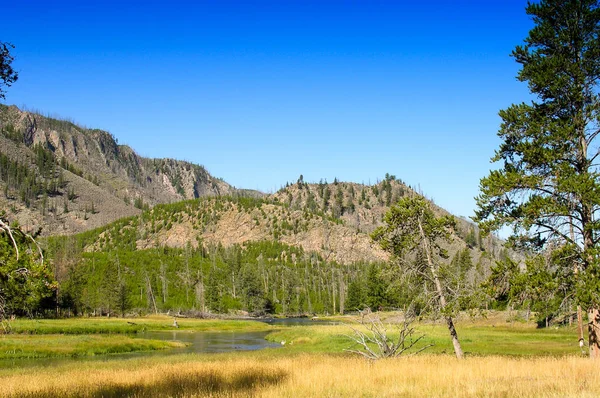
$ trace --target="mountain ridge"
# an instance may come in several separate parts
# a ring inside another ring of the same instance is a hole
[[[10,216],[25,226],[43,225],[43,234],[76,233],[91,229],[123,217],[138,214],[140,209],[160,203],[166,203],[212,195],[236,194],[263,196],[259,191],[239,190],[222,180],[214,177],[202,166],[189,162],[166,158],[162,159],[141,157],[128,145],[119,145],[116,138],[107,131],[82,127],[69,121],[56,119],[21,110],[15,106],[0,105],[0,153],[6,157],[4,168],[9,170],[1,181],[5,194],[0,201],[0,205],[7,209]],[[19,166],[30,170],[22,173],[28,175],[16,184],[9,179],[19,179],[14,169]],[[52,160],[44,165],[35,164],[40,153]],[[60,185],[51,191],[42,187],[60,178]],[[53,168],[51,176],[44,176],[48,167]],[[25,186],[25,178],[36,180]],[[36,191],[30,194],[22,190]],[[49,201],[51,211],[47,211]],[[30,200],[24,200],[28,194]]]
[[[42,235],[66,235],[121,224],[118,220],[128,217],[137,219],[135,227],[137,236],[131,249],[136,250],[163,246],[182,248],[190,242],[197,247],[200,243],[227,246],[243,244],[248,241],[272,240],[317,253],[325,259],[341,263],[384,261],[389,257],[370,240],[370,233],[379,225],[387,209],[401,197],[419,194],[395,176],[387,174],[384,179],[372,185],[341,181],[306,183],[301,175],[298,180],[269,195],[257,191],[238,189],[224,181],[210,175],[203,166],[168,158],[154,159],[142,157],[127,145],[119,145],[117,139],[107,131],[82,127],[69,121],[56,119],[2,105],[0,109],[0,155],[5,156],[4,169],[19,166],[19,161],[35,172],[11,188],[10,173],[2,182],[5,194],[0,200],[0,206],[9,210],[8,215],[30,230],[42,229]],[[476,252],[499,246],[493,238],[483,242],[475,225],[459,218],[452,252],[468,247],[473,251],[475,261],[482,257]],[[102,250],[108,247],[101,244],[108,238],[102,235],[85,250]],[[441,214],[450,213],[434,205],[435,211]],[[120,231],[115,231],[110,239],[118,240]]]

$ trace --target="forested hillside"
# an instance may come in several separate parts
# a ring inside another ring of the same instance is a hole
[[[420,194],[391,174],[371,185],[337,181],[309,183],[301,176],[272,195],[236,189],[225,182],[214,178],[201,166],[169,159],[149,159],[138,156],[130,147],[119,145],[111,133],[0,105],[0,184],[3,188],[0,203],[10,222],[33,234],[50,235],[45,241],[49,260],[59,285],[53,300],[46,300],[20,312],[53,311],[77,313],[184,311],[216,312],[243,311],[251,313],[337,313],[360,308],[399,308],[412,303],[424,308],[428,297],[414,277],[397,276],[399,269],[386,252],[372,241],[370,234],[381,225],[383,216],[400,198]],[[485,304],[478,287],[492,272],[497,260],[508,256],[497,238],[489,237],[483,239],[475,225],[463,219],[458,219],[450,240],[445,244],[447,273],[451,275],[454,303],[461,308]],[[424,262],[422,253],[412,253],[410,262]],[[448,215],[446,211],[433,205],[434,213]]]
[[[139,214],[140,210],[158,203],[167,203],[209,195],[231,194],[237,190],[223,181],[213,177],[201,166],[186,162],[169,159],[150,159],[139,156],[130,147],[118,144],[117,139],[106,131],[82,127],[72,122],[43,116],[37,113],[22,111],[14,106],[0,105],[0,186],[2,190],[0,197],[0,206],[6,210],[10,218],[18,220],[24,228],[32,230],[41,229],[43,235],[79,232],[100,226],[124,216]]]
[[[240,196],[209,197],[156,206],[136,216],[125,218],[104,227],[73,236],[51,238],[48,243],[61,289],[59,300],[63,308],[78,312],[141,311],[177,311],[226,312],[238,310],[254,313],[306,314],[319,313],[340,313],[361,308],[400,308],[411,303],[425,307],[427,295],[412,278],[398,278],[398,266],[388,263],[389,256],[372,241],[369,234],[381,223],[381,216],[392,202],[405,195],[417,195],[414,191],[390,175],[374,186],[340,182],[309,184],[301,180],[263,199]],[[476,295],[477,288],[490,272],[496,260],[507,255],[496,238],[482,239],[474,225],[460,219],[448,250],[447,273],[458,277],[454,279],[460,292],[455,301],[458,307],[467,308]],[[411,261],[423,262],[423,254],[415,253]]]

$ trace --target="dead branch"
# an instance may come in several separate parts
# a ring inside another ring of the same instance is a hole
[[[43,267],[44,259],[43,252],[41,248],[35,239],[29,234],[24,233],[25,237],[29,238],[35,245],[37,247],[40,258],[40,263]]]
[[[16,252],[16,256],[17,262],[19,259],[19,252],[18,247],[13,235],[12,230],[8,224],[4,220],[0,218],[0,230],[2,230],[6,232],[9,236],[12,242]]]
[[[370,310],[361,313],[361,317],[360,324],[367,329],[366,333],[356,328],[351,328],[354,334],[345,336],[361,347],[360,349],[347,349],[344,351],[355,353],[363,356],[368,359],[375,360],[383,358],[397,357],[412,349],[417,343],[423,339],[424,335],[413,338],[415,331],[411,325],[413,318],[406,315],[402,323],[391,329],[398,332],[398,336],[394,339],[389,335],[388,330],[392,325],[385,325],[378,316],[374,316]],[[412,356],[434,345],[430,344],[422,347],[417,350],[412,352]]]

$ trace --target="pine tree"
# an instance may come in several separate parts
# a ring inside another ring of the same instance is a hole
[[[5,99],[5,91],[3,88],[3,86],[9,87],[18,80],[18,73],[12,68],[12,64],[14,57],[9,53],[15,47],[10,43],[0,42],[0,99]]]
[[[558,241],[559,246],[566,244],[576,249],[577,255],[570,267],[578,270],[577,301],[588,310],[590,357],[600,358],[600,264],[598,253],[600,224],[596,221],[600,210],[600,174],[597,166],[600,102],[598,94],[600,75],[600,8],[597,0],[543,0],[538,3],[530,3],[526,9],[535,24],[522,46],[517,46],[512,55],[522,67],[518,76],[520,81],[527,82],[530,90],[537,98],[530,103],[515,104],[500,112],[502,123],[498,134],[502,142],[493,160],[502,163],[502,168],[491,172],[489,176],[481,180],[481,193],[477,200],[479,209],[475,217],[486,231],[497,230],[508,224],[513,227],[512,244],[541,250]]]
[[[348,288],[348,295],[346,303],[346,308],[351,311],[361,310],[365,308],[367,301],[367,297],[364,282],[356,277],[349,285]]]

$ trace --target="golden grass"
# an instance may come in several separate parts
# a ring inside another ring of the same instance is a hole
[[[258,353],[238,355],[184,356],[158,359],[148,358],[124,361],[88,362],[60,365],[50,368],[0,370],[0,396],[90,397],[133,396],[175,396],[184,397],[217,396],[296,397],[595,397],[600,393],[600,362],[578,357],[539,358],[474,357],[459,361],[448,355],[425,355],[372,362],[357,357],[319,354],[303,354],[295,356],[274,357]]]

